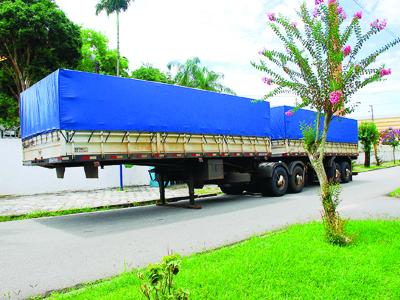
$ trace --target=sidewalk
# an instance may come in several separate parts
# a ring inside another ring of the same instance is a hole
[[[159,192],[158,188],[147,186],[134,186],[132,187],[125,187],[124,191],[120,191],[115,188],[89,191],[70,191],[57,193],[16,196],[8,196],[0,198],[0,216],[10,216],[21,215],[41,211],[55,211],[82,208],[92,208],[108,206],[120,205],[150,201],[159,199]],[[182,197],[188,195],[188,190],[185,184],[166,188],[166,198]]]

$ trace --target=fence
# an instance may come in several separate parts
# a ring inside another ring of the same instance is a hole
[[[18,128],[6,129],[0,125],[0,137],[1,139],[10,138],[19,138],[20,136],[20,129]]]
[[[119,183],[119,166],[112,166],[106,167],[102,170],[99,170],[99,179],[86,179],[83,168],[67,168],[64,179],[57,179],[55,170],[38,167],[24,167],[22,164],[22,151],[21,140],[17,138],[2,138],[0,141],[0,195],[17,194],[28,194],[83,190],[89,190],[113,187],[118,187]],[[134,166],[133,168],[123,169],[124,181],[124,185],[148,185],[150,180],[148,172],[149,167]]]

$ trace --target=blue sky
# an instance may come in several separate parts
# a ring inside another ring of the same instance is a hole
[[[131,70],[146,62],[165,71],[167,63],[174,60],[183,61],[190,57],[197,56],[209,67],[225,74],[224,82],[240,95],[258,99],[268,92],[268,87],[261,80],[263,74],[255,70],[249,63],[260,59],[257,53],[262,47],[271,48],[279,47],[277,40],[267,28],[266,12],[282,13],[296,20],[296,10],[302,1],[292,0],[167,0],[136,0],[125,14],[121,15],[121,53],[129,59]],[[354,101],[361,103],[353,117],[362,118],[370,116],[370,105],[374,106],[375,116],[400,116],[400,45],[381,57],[380,61],[392,69],[393,74],[384,82],[372,85],[355,96]],[[374,49],[388,41],[394,39],[393,35],[400,35],[400,19],[396,9],[399,4],[398,0],[342,0],[341,3],[350,18],[357,10],[363,10],[363,21],[367,27],[375,18],[387,18],[389,27],[368,45],[368,49]],[[115,16],[95,15],[96,0],[56,0],[56,2],[76,24],[103,32],[109,37],[111,46],[115,48]],[[288,95],[271,99],[272,106],[295,103],[295,97]],[[311,9],[314,5],[314,0],[306,0]],[[364,8],[358,7],[357,2]]]

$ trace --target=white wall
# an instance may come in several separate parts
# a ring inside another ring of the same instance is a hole
[[[384,162],[393,161],[393,149],[391,146],[385,145],[379,145],[378,150],[378,157],[380,157]],[[363,164],[365,159],[365,155],[364,152],[361,152],[358,157],[357,164]],[[400,148],[396,148],[395,157],[396,157],[396,161],[400,161]],[[371,164],[375,164],[375,158],[374,153],[372,147],[371,156]],[[359,148],[361,151],[362,147],[360,144]]]
[[[88,190],[115,187],[119,187],[119,166],[106,166],[103,170],[99,169],[99,179],[86,179],[83,168],[66,168],[64,179],[57,179],[55,169],[47,169],[39,167],[30,167],[22,165],[22,148],[20,139],[0,139],[0,195],[19,194],[30,194],[77,190]],[[124,181],[124,185],[145,185],[149,184],[148,167],[136,166],[129,169],[123,167]]]

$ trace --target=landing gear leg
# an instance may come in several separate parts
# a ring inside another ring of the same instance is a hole
[[[187,208],[195,209],[199,209],[203,208],[199,205],[196,205],[195,202],[194,182],[194,176],[193,171],[191,168],[189,171],[189,178],[187,184],[188,184],[189,196],[189,205]]]
[[[160,199],[161,205],[165,205],[166,204],[165,191],[165,185],[164,174],[161,172],[160,172],[157,177],[159,186]]]

